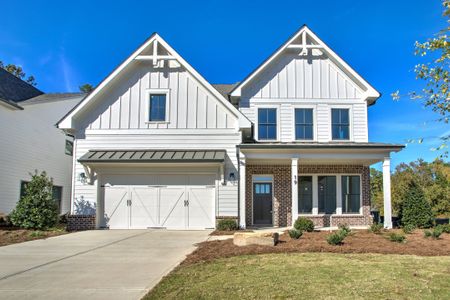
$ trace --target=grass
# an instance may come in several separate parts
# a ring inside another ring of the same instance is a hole
[[[274,254],[239,256],[218,260],[208,263],[199,263],[178,268],[162,280],[144,299],[266,299],[270,298],[333,299],[398,299],[426,299],[447,298],[450,294],[450,256],[432,257],[425,257],[402,255],[358,254],[307,253],[297,254]]]

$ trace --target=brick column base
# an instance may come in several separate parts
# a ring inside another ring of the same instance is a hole
[[[67,219],[67,231],[75,231],[92,230],[96,228],[96,219],[95,215],[69,215]]]

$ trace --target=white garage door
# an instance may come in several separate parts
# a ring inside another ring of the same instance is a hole
[[[109,183],[104,186],[104,216],[106,225],[112,229],[134,229],[157,228],[180,229],[197,229],[214,228],[215,222],[215,215],[214,208],[215,196],[214,175],[186,175],[175,174],[171,175],[153,175],[149,176],[135,175],[115,175],[109,176]],[[153,183],[148,185],[141,184],[145,181]],[[135,182],[138,184],[128,184],[130,182]],[[127,184],[114,184],[126,182]]]

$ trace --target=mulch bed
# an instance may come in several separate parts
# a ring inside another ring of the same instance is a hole
[[[425,238],[422,230],[416,230],[411,234],[406,235],[406,243],[401,243],[391,242],[387,237],[387,233],[379,234],[375,234],[365,230],[354,230],[350,236],[346,237],[343,244],[338,246],[329,245],[326,240],[326,236],[330,234],[329,232],[305,232],[301,238],[297,240],[291,239],[287,233],[280,236],[280,242],[275,246],[261,246],[255,245],[239,247],[234,245],[232,239],[211,241],[198,244],[198,248],[183,261],[181,265],[188,265],[200,262],[206,262],[221,258],[243,255],[247,255],[271,253],[291,253],[296,252],[300,253],[313,252],[352,253],[402,254],[407,255],[432,256],[445,256],[450,255],[450,234],[442,234],[440,238],[436,240],[429,238]],[[399,230],[391,230],[393,231],[402,232]]]
[[[40,239],[44,239],[50,237],[66,234],[67,232],[63,230],[57,230],[41,231],[29,230],[11,227],[0,227],[0,246],[4,246],[28,241]]]
[[[246,230],[238,229],[240,230],[226,231],[216,230],[211,233],[210,232],[210,236],[221,236],[228,235],[232,236],[237,232],[252,232],[252,230]]]

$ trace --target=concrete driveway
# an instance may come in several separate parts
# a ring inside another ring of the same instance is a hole
[[[194,244],[208,239],[209,231],[177,231],[155,230],[104,230],[79,232],[47,239],[0,247],[0,299],[139,299],[149,291],[164,276],[183,260],[185,256],[195,249]]]

